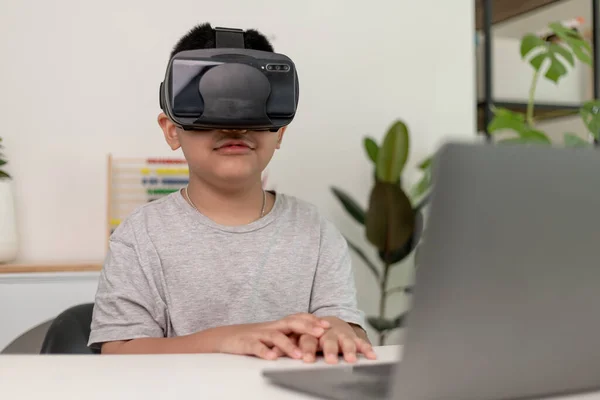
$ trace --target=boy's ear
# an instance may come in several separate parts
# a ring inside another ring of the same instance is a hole
[[[281,127],[278,133],[278,139],[276,148],[279,149],[281,146],[282,140],[285,132],[287,128],[287,126]]]
[[[172,150],[176,150],[180,148],[180,144],[178,134],[177,127],[164,113],[160,113],[158,117],[158,123],[162,130],[164,135],[165,139],[171,148]]]

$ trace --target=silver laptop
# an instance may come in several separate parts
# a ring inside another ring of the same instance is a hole
[[[539,146],[507,146],[448,144],[439,152],[434,173],[434,187],[423,245],[417,270],[415,292],[401,361],[395,365],[363,365],[359,367],[333,367],[284,371],[265,371],[263,375],[276,385],[329,399],[462,400],[498,400],[540,398],[600,390],[600,152],[589,149],[561,149]]]

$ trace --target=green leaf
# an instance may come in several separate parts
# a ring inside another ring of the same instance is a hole
[[[533,130],[528,131],[522,134],[518,137],[499,140],[498,143],[511,144],[542,144],[547,145],[551,144],[550,139],[543,133],[539,131]]]
[[[395,322],[394,320],[384,318],[376,317],[368,317],[367,320],[372,327],[378,332],[383,332],[394,329],[396,327]]]
[[[585,140],[573,133],[565,133],[564,136],[564,143],[566,147],[590,147],[591,143]]]
[[[557,84],[561,77],[566,75],[568,71],[566,67],[560,62],[551,62],[551,63],[545,74],[545,77]]]
[[[504,130],[510,130],[515,132],[518,136],[517,138],[513,138],[498,140],[498,143],[528,143],[551,144],[551,141],[546,134],[538,130],[533,129],[526,123],[524,114],[510,111],[510,110],[499,108],[494,110],[494,117],[490,123],[488,129],[490,133],[495,133]]]
[[[572,53],[568,50],[562,46],[558,45],[556,45],[551,48],[556,52],[556,53],[561,55],[573,68],[575,64],[575,61]]]
[[[574,55],[581,61],[588,65],[592,65],[592,49],[589,43],[576,31],[557,22],[549,24],[550,29],[558,36],[560,40],[564,42],[566,46],[568,46]]]
[[[2,166],[8,163],[7,162],[7,161],[0,159],[0,166]]]
[[[413,242],[412,237],[405,243],[405,245],[398,249],[387,252],[383,251],[379,251],[378,254],[382,262],[392,265],[396,264],[400,262],[405,259],[409,255],[410,255],[413,249]]]
[[[367,318],[367,320],[372,327],[379,333],[389,331],[398,328],[402,326],[404,321],[405,316],[406,315],[402,314],[397,317],[393,319],[390,319],[372,316]]]
[[[427,193],[430,188],[432,184],[432,164],[434,156],[429,156],[418,165],[417,167],[423,171],[423,175],[419,181],[410,189],[410,194],[413,199],[417,199]]]
[[[392,294],[401,292],[404,293],[405,293],[406,287],[402,286],[398,286],[400,287],[395,287],[387,290],[386,293],[387,297],[388,296]]]
[[[580,115],[586,127],[596,140],[600,140],[600,100],[594,100],[586,102],[581,108],[580,111]]]
[[[564,33],[568,30],[559,24],[558,31],[553,29],[554,25],[551,23],[551,28],[558,36],[563,35],[566,39],[568,36],[568,41],[564,40],[565,44],[548,42],[534,35],[530,34],[523,37],[520,50],[522,58],[531,57],[529,62],[534,69],[541,72],[541,68],[545,61],[549,60],[549,65],[544,74],[546,78],[556,83],[569,72],[565,63],[574,66],[574,60],[573,53],[577,54],[573,48],[579,45],[576,38]]]
[[[379,281],[380,277],[380,274],[377,268],[373,263],[359,247],[351,242],[346,238],[346,242],[347,242],[349,247],[364,261],[367,266],[372,272],[377,280]]]
[[[349,214],[359,223],[365,225],[365,212],[361,206],[345,192],[338,188],[332,186],[331,190],[338,199]]]
[[[410,201],[400,186],[397,184],[386,183],[377,181],[371,192],[369,203],[369,207],[366,215],[365,224],[367,239],[380,251],[387,253],[391,253],[401,249],[411,239],[415,226],[415,214]]]
[[[488,126],[488,130],[491,134],[501,130],[510,130],[514,131],[518,133],[525,132],[529,129],[525,121],[525,115],[521,113],[511,111],[507,109],[501,108],[496,108],[492,111],[494,112],[494,117]]]
[[[538,130],[532,129],[529,130],[521,133],[521,138],[525,139],[528,143],[551,144],[551,141],[547,135],[542,132]]]
[[[430,168],[432,164],[433,158],[433,156],[430,156],[428,157],[420,163],[418,164],[418,168],[422,170],[425,170]]]
[[[515,138],[510,138],[498,140],[497,143],[502,144],[525,144],[529,143],[526,139],[519,137],[513,137]]]
[[[383,182],[394,183],[398,182],[402,171],[407,160],[409,151],[409,136],[407,126],[401,121],[396,121],[389,129],[384,139],[383,144],[379,150],[376,165],[376,174],[378,179]]]
[[[394,323],[396,327],[397,328],[401,327],[404,323],[406,315],[407,314],[400,314],[394,319]]]
[[[410,192],[412,199],[418,199],[428,192],[432,185],[432,174],[430,168],[424,171],[423,175],[419,181],[414,185]]]
[[[524,58],[533,50],[538,47],[542,47],[547,44],[544,40],[535,35],[531,34],[527,34],[522,38],[521,43],[520,49],[521,57]]]
[[[371,161],[375,163],[377,162],[378,153],[379,151],[379,147],[375,141],[370,137],[366,137],[364,140],[364,146],[368,156]]]
[[[422,235],[424,226],[423,215],[420,210],[416,210],[414,214],[414,228],[408,241],[400,248],[389,252],[379,251],[378,254],[382,262],[388,265],[392,266],[402,261],[412,253],[418,245]]]
[[[1,170],[0,171],[0,179],[11,179],[11,176],[7,173]]]

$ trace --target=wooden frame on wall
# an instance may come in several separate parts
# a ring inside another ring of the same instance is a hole
[[[189,172],[187,161],[183,158],[145,157],[120,158],[108,153],[107,161],[106,224],[105,228],[106,234],[105,245],[107,249],[110,236],[124,218],[136,209],[144,204],[158,199],[177,191],[186,186],[189,180]]]

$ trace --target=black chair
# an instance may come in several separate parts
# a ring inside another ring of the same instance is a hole
[[[56,317],[48,329],[43,341],[40,354],[99,354],[99,351],[90,349],[87,344],[90,334],[90,328],[94,303],[88,303],[71,307],[60,314]]]

